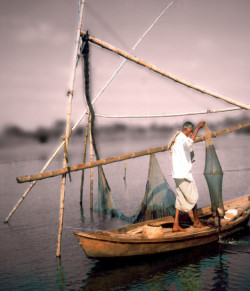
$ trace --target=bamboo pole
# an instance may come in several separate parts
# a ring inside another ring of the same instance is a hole
[[[33,181],[29,187],[24,193],[13,208],[12,209],[6,218],[4,222],[4,223],[8,223],[9,220],[14,213],[25,198],[29,192],[33,187],[36,183],[38,181]]]
[[[213,132],[211,133],[212,137],[217,137],[217,136],[232,132],[233,131],[249,126],[250,126],[250,122],[246,122],[248,123],[239,124],[233,127],[226,129],[215,132]],[[204,141],[205,139],[205,135],[203,136],[198,137],[195,139],[195,143],[196,142]]]
[[[163,76],[173,80],[183,85],[191,88],[206,94],[222,100],[226,102],[242,108],[245,109],[250,110],[250,106],[236,101],[230,98],[200,87],[196,85],[181,79],[156,67],[154,65],[150,64],[119,49],[96,38],[92,36],[89,36],[89,41],[102,47],[108,50],[116,53],[121,56],[142,66],[146,67],[151,70]],[[82,36],[83,35],[87,34],[85,32],[81,32]]]
[[[32,175],[23,176],[17,177],[17,182],[22,183],[31,181],[36,180],[40,180],[61,175],[71,172],[77,171],[88,168],[99,166],[129,159],[160,152],[166,151],[169,149],[167,144],[166,146],[159,147],[146,150],[132,153],[126,154],[120,156],[110,157],[106,159],[98,160],[92,163],[80,164],[54,171]],[[240,124],[236,126],[226,129],[215,132],[212,133],[212,137],[214,137],[234,131],[245,127],[250,126],[250,122],[247,123],[241,124]],[[206,136],[202,136],[195,139],[195,142],[199,142],[204,140]]]
[[[168,150],[168,146],[164,146],[156,148],[155,148],[142,151],[123,155],[119,156],[112,157],[105,159],[95,161],[91,163],[81,164],[77,164],[79,165],[72,166],[58,170],[32,175],[22,176],[16,178],[18,183],[22,183],[31,181],[36,180],[40,180],[65,174],[67,173],[76,171],[89,168],[103,165],[112,163],[142,156],[164,151]]]
[[[88,118],[88,121],[85,128],[84,146],[83,155],[83,162],[84,164],[86,160],[86,156],[87,146],[88,136],[90,120]],[[82,204],[83,193],[84,177],[84,170],[82,170],[81,180],[80,195],[80,204]]]
[[[80,9],[79,20],[77,30],[76,43],[75,50],[73,58],[73,64],[70,83],[70,87],[68,91],[68,97],[69,95],[68,102],[67,122],[66,126],[65,143],[64,155],[63,164],[63,168],[67,167],[68,153],[68,146],[70,134],[70,126],[71,116],[72,106],[73,94],[74,86],[76,71],[78,56],[79,47],[80,41],[80,34],[82,23],[83,10],[85,2],[85,0],[81,0]],[[64,202],[65,196],[66,174],[66,173],[62,175],[61,191],[60,200],[59,226],[58,233],[58,239],[56,256],[59,257],[61,256],[61,243],[63,227]]]
[[[4,223],[8,223],[11,217],[26,197],[30,191],[35,185],[37,182],[38,181],[33,181],[30,186],[29,186],[21,197],[12,209],[7,217],[4,222]],[[65,141],[63,141],[50,158],[44,166],[40,172],[40,173],[44,173],[45,171],[48,167],[51,162],[55,157],[61,149],[65,143]]]

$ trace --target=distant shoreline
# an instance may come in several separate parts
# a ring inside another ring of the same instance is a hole
[[[168,136],[174,133],[177,129],[181,127],[181,124],[176,124],[175,129],[173,126],[165,125],[158,125],[153,123],[150,125],[145,126],[137,125],[126,125],[122,123],[114,123],[111,125],[95,125],[95,134],[97,139],[104,140],[111,140],[124,138],[139,139],[146,139],[158,138],[164,136]],[[16,125],[10,125],[5,127],[0,137],[0,147],[25,144],[28,143],[39,143],[43,144],[60,140],[64,135],[66,123],[62,120],[58,120],[49,127],[39,127],[33,131],[25,130]],[[210,130],[213,131],[230,127],[240,123],[246,122],[246,118],[243,116],[237,119],[225,119],[224,122],[220,123],[219,128],[217,123],[209,123]],[[72,134],[72,138],[84,136],[85,129],[84,126],[79,126]],[[250,127],[248,127],[235,131],[234,134],[250,134]]]

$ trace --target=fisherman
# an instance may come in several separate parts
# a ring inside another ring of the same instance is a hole
[[[182,130],[178,131],[176,135],[171,139],[169,146],[172,157],[172,161],[173,171],[172,175],[175,181],[177,193],[175,205],[175,209],[176,209],[174,222],[173,229],[174,232],[179,231],[185,231],[179,224],[179,211],[187,212],[193,209],[194,221],[194,227],[202,227],[202,223],[199,221],[197,208],[198,192],[191,172],[192,164],[194,156],[193,154],[192,145],[195,139],[200,128],[204,126],[205,122],[203,121],[198,124],[198,125],[194,130],[194,125],[190,122],[185,122],[183,125]]]

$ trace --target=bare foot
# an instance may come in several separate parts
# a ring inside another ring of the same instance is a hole
[[[186,230],[179,226],[173,226],[172,231],[174,232],[178,232],[178,231],[182,232],[186,232]]]
[[[193,225],[193,227],[198,228],[200,228],[204,226],[200,221],[199,222],[195,222]]]

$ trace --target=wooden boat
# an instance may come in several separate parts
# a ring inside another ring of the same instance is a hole
[[[192,226],[192,214],[181,216],[181,225],[185,228],[185,232],[173,232],[172,229],[174,218],[171,216],[130,225],[118,229],[106,231],[101,231],[89,233],[75,232],[74,233],[86,255],[90,257],[100,258],[123,257],[158,254],[174,251],[202,245],[217,241],[241,230],[247,225],[250,213],[250,196],[246,196],[241,198],[235,199],[224,203],[226,214],[220,221],[220,225],[216,227],[215,219],[212,215],[211,206],[206,207],[199,209],[198,214],[204,226],[200,228],[196,228]]]

